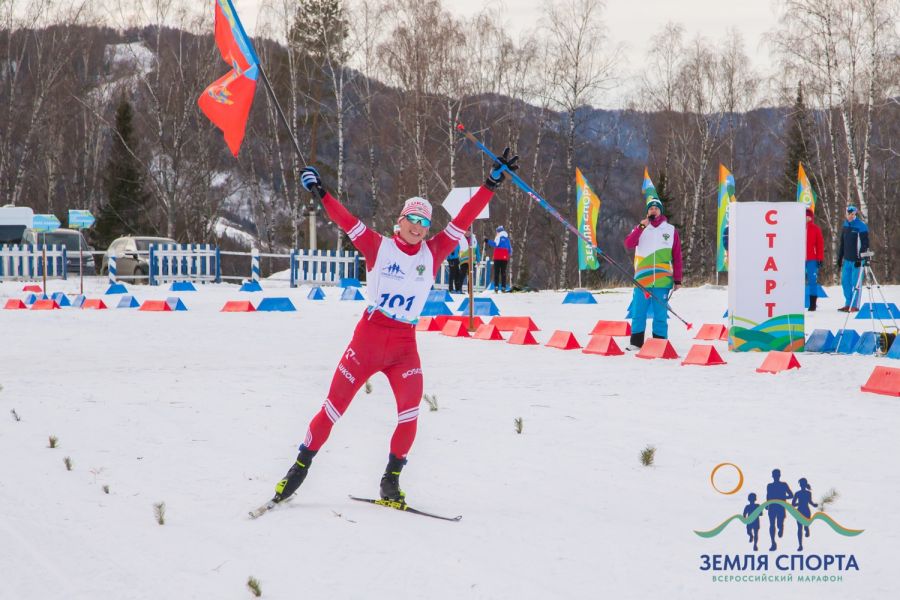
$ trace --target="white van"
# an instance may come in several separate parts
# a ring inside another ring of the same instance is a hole
[[[32,208],[7,205],[0,208],[0,245],[17,245],[21,244],[26,229],[32,228],[34,214]]]

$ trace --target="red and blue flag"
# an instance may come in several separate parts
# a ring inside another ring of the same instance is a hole
[[[259,75],[259,61],[252,44],[241,23],[231,0],[216,0],[215,11],[215,41],[223,60],[231,66],[231,70],[206,88],[197,101],[202,112],[223,132],[226,143],[234,156],[237,156],[242,142]]]

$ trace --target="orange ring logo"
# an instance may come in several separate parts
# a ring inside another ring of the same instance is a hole
[[[710,481],[713,488],[719,493],[725,495],[731,495],[736,493],[743,487],[744,477],[742,471],[737,465],[727,462],[718,464],[714,467],[710,475]],[[729,491],[720,490],[715,483],[715,476],[719,469],[726,466],[731,466],[737,471],[739,479],[737,485]]]

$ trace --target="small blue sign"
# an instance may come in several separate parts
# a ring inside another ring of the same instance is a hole
[[[95,219],[89,210],[69,210],[68,219],[69,228],[74,229],[85,229],[90,227],[95,223]]]
[[[40,232],[48,232],[56,230],[60,227],[60,222],[53,214],[36,214],[33,218],[33,229]]]

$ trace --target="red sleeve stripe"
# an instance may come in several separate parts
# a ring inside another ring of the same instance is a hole
[[[457,241],[462,240],[465,232],[451,222],[449,222],[445,230],[450,237]]]
[[[347,231],[348,235],[352,241],[359,237],[366,229],[365,225],[361,221],[357,220],[356,224]]]

